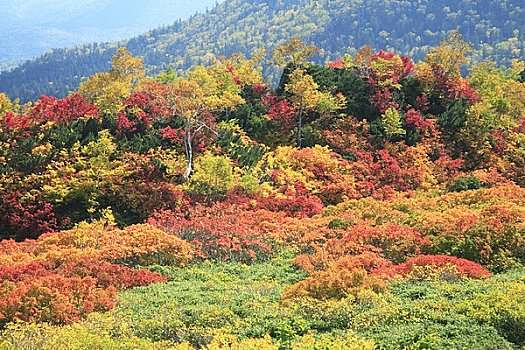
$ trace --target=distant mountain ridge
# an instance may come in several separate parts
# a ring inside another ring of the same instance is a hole
[[[157,29],[119,44],[114,43],[82,46],[71,49],[56,50],[24,64],[10,72],[0,74],[0,91],[5,91],[12,97],[20,97],[24,100],[34,100],[42,94],[61,96],[74,89],[82,79],[98,71],[107,70],[113,53],[119,45],[124,45],[135,54],[143,57],[151,74],[170,67],[182,71],[196,64],[207,62],[214,55],[226,55],[236,52],[248,53],[269,42],[268,51],[290,36],[297,35],[321,48],[320,60],[335,58],[365,45],[370,45],[377,49],[389,49],[421,59],[431,46],[436,45],[449,30],[458,29],[475,47],[475,59],[490,58],[507,65],[512,58],[523,58],[525,51],[525,5],[522,0],[490,0],[482,1],[460,0],[420,0],[416,1],[398,0],[266,0],[226,0],[211,10],[165,28]]]
[[[197,1],[175,0],[59,0],[13,0],[0,4],[0,13],[2,17],[0,24],[0,61],[21,61],[29,59],[55,48],[68,47],[85,43],[119,40],[135,36],[153,28],[172,24],[180,18],[186,18],[199,11],[203,11],[214,6],[217,0],[201,0]]]

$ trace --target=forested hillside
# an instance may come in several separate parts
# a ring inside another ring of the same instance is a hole
[[[26,60],[35,58],[52,49],[68,47],[94,42],[122,40],[141,34],[151,29],[172,24],[179,19],[185,19],[198,12],[204,12],[207,8],[211,8],[216,4],[215,0],[186,1],[182,0],[61,0],[13,0],[0,2],[0,71],[6,68],[2,62],[17,62],[21,64]]]
[[[193,350],[517,350],[525,347],[525,62],[515,60],[506,68],[487,61],[466,68],[471,47],[453,30],[418,63],[407,56],[366,47],[321,65],[312,61],[318,49],[292,37],[270,54],[275,65],[284,71],[276,88],[263,83],[262,53],[226,56],[178,75],[171,69],[147,78],[142,60],[121,47],[111,59],[111,68],[87,78],[74,93],[62,99],[42,95],[34,104],[21,104],[0,94],[0,350],[83,350],[100,349]]]
[[[457,28],[474,47],[473,58],[491,58],[502,64],[508,65],[511,59],[523,57],[525,37],[525,6],[521,0],[489,0],[485,1],[455,0],[427,0],[417,1],[395,0],[322,0],[318,1],[304,0],[227,0],[208,13],[199,15],[165,29],[153,31],[123,43],[131,52],[144,58],[149,73],[157,73],[169,66],[177,70],[184,70],[197,64],[210,61],[210,57],[230,54],[238,51],[246,54],[261,46],[270,50],[288,37],[298,35],[308,42],[316,44],[323,50],[316,61],[323,62],[325,58],[335,58],[347,53],[354,53],[362,45],[370,45],[377,49],[393,50],[409,55],[417,60],[423,58],[429,46],[435,46],[446,32]],[[75,88],[82,79],[98,71],[109,69],[110,59],[117,49],[115,44],[85,46],[68,50],[57,50],[24,64],[12,72],[0,74],[0,90],[12,97],[18,97],[25,101],[37,99],[42,93],[62,97]],[[272,78],[277,79],[275,72],[267,72]]]

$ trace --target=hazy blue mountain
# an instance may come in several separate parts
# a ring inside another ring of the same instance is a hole
[[[202,12],[214,6],[217,0],[68,0],[0,0],[0,66],[0,70],[13,65],[5,62],[18,62],[35,57],[51,49],[74,46],[80,44],[92,42],[115,41],[131,37],[161,26],[173,24],[177,19],[185,19],[198,12]]]

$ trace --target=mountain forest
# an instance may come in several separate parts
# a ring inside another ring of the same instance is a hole
[[[291,36],[300,36],[303,41],[314,44],[321,49],[313,61],[322,65],[327,60],[335,60],[347,53],[356,54],[360,47],[370,45],[375,50],[394,51],[408,56],[417,61],[423,60],[431,47],[437,46],[442,38],[451,30],[459,30],[474,47],[470,57],[477,63],[489,58],[503,67],[510,68],[512,59],[523,59],[525,50],[525,5],[522,0],[420,0],[416,1],[398,0],[224,0],[210,10],[164,28],[159,28],[125,41],[93,44],[54,50],[0,74],[0,91],[5,92],[12,99],[19,98],[24,102],[37,100],[41,94],[63,97],[76,90],[80,83],[97,72],[110,70],[112,57],[120,47],[126,47],[132,54],[143,57],[148,75],[155,75],[171,67],[180,74],[199,65],[208,65],[218,57],[240,52],[247,56],[261,47],[267,48],[267,59],[271,61],[271,51]],[[265,64],[263,75],[277,85],[281,73]],[[131,8],[136,5],[120,5],[114,12],[123,12],[121,8]],[[160,5],[164,0],[148,1],[148,6]],[[153,10],[145,9],[139,13]],[[170,6],[164,5],[167,11]],[[142,1],[134,0],[134,4]]]
[[[64,98],[43,96],[27,104],[0,94],[0,349],[128,349],[387,350],[459,349],[502,350],[525,349],[525,62],[513,59],[503,66],[488,60],[466,67],[475,48],[457,31],[451,31],[418,62],[406,55],[365,46],[319,65],[319,48],[292,36],[273,50],[216,57],[208,64],[196,65],[183,74],[171,68],[149,76],[143,60],[120,47],[112,57],[111,69],[93,74]],[[280,77],[274,86],[262,73],[269,67]],[[290,1],[275,1],[275,6],[289,6]],[[100,67],[86,55],[85,64]],[[396,35],[387,35],[385,41],[395,43]],[[187,55],[197,54],[189,45]]]

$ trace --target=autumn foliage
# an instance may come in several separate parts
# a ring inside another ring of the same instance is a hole
[[[386,310],[406,288],[420,288],[419,295],[431,284],[450,283],[450,287],[501,283],[491,276],[522,269],[525,262],[525,121],[525,84],[522,79],[525,64],[515,61],[510,69],[501,69],[487,62],[474,67],[466,77],[462,73],[469,48],[454,31],[420,63],[395,53],[362,48],[355,56],[347,56],[324,67],[306,61],[316,51],[295,39],[277,50],[275,57],[284,71],[277,89],[264,85],[259,64],[264,55],[219,57],[208,66],[197,66],[182,78],[170,70],[155,77],[145,77],[142,61],[121,48],[115,56],[112,69],[85,80],[78,91],[63,99],[43,96],[32,104],[5,103],[0,115],[0,329],[16,321],[70,325],[92,314],[113,310],[122,291],[168,281],[168,277],[152,271],[163,271],[184,280],[178,273],[200,275],[190,269],[221,268],[221,280],[231,272],[279,263],[294,277],[285,278],[271,271],[264,275],[266,285],[239,288],[235,293],[260,293],[261,299],[270,295],[274,310],[256,319],[268,328],[252,328],[241,335],[251,338],[254,334],[272,347],[274,337],[285,350],[300,341],[317,344],[344,330],[375,326],[379,317],[359,319],[356,314],[377,308],[393,320],[399,314],[420,317],[416,310]],[[200,348],[219,342],[222,336],[203,330],[207,323],[241,332],[246,325],[236,318],[263,307],[235,299],[233,310],[215,310],[216,297],[179,312],[179,299],[165,307],[179,316],[167,315],[133,332],[156,332],[154,322],[165,322],[151,339],[187,341]],[[509,335],[522,327],[519,314],[510,326],[491,321]],[[310,337],[308,330],[338,330],[329,336]],[[432,334],[416,339],[421,348],[436,337]],[[469,308],[462,304],[456,308],[467,315]],[[200,291],[215,290],[209,284]],[[506,317],[491,315],[498,322]]]
[[[4,324],[16,320],[53,323],[71,323],[92,312],[108,311],[115,306],[117,290],[167,281],[165,277],[147,270],[133,268],[153,264],[165,264],[182,265],[188,263],[192,258],[190,247],[186,243],[151,226],[145,225],[131,226],[123,230],[96,224],[83,224],[72,230],[43,235],[37,240],[18,243],[11,241],[3,241],[0,253],[0,277],[2,284],[0,299],[0,322]]]

